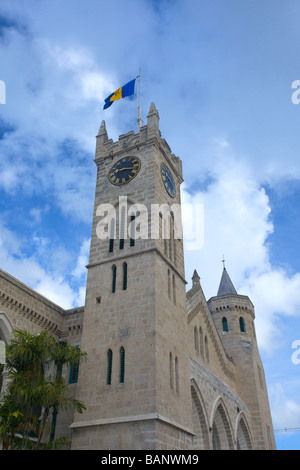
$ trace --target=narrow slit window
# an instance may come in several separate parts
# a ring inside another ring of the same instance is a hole
[[[135,245],[135,215],[131,215],[131,219],[130,234],[130,247],[131,247]]]
[[[113,265],[112,268],[112,293],[115,293],[116,289],[116,281],[117,269],[115,265]]]
[[[173,212],[170,213],[169,224],[170,237],[169,240],[169,257],[171,261],[172,259],[173,253],[174,235],[174,216]]]
[[[115,231],[115,220],[113,217],[111,221],[110,231],[109,248],[109,252],[113,252],[114,247]]]
[[[175,387],[176,393],[179,393],[179,378],[178,363],[178,359],[176,355],[175,360]]]
[[[78,378],[79,366],[79,362],[75,364],[72,364],[70,369],[69,384],[76,383],[77,383]]]
[[[112,360],[113,354],[111,349],[109,349],[107,353],[107,385],[111,385],[112,369]]]
[[[222,322],[222,326],[223,332],[228,332],[228,323],[226,317],[223,317]]]
[[[122,207],[121,212],[121,216],[119,232],[120,236],[120,246],[119,244],[120,249],[123,249],[124,247],[125,229],[125,222],[126,224],[125,217],[125,207]]]
[[[174,238],[173,240],[174,254],[174,262],[176,266],[177,264],[177,258],[176,245],[177,239]],[[175,238],[175,233],[174,236]]]
[[[198,352],[199,352],[198,342],[198,338],[197,329],[195,326],[194,331],[194,343],[195,351]]]
[[[209,362],[209,355],[208,340],[206,335],[205,338],[205,357],[208,362]]]
[[[124,347],[121,347],[120,350],[120,383],[124,383],[125,375],[125,351]]]
[[[202,328],[200,327],[199,331],[200,345],[200,353],[203,357],[204,355],[204,351],[203,336]]]
[[[172,354],[170,351],[169,358],[169,367],[170,383],[170,389],[173,390],[173,359]]]
[[[127,288],[127,264],[125,261],[123,264],[123,290],[126,290]]]

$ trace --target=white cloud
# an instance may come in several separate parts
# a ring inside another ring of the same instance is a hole
[[[269,396],[271,405],[273,425],[275,429],[293,428],[295,427],[299,428],[300,418],[300,404],[295,401],[295,400],[287,398],[284,386],[280,383],[274,383],[269,388]],[[298,388],[299,390],[299,383]]]
[[[246,175],[246,168],[230,166],[215,174],[207,190],[190,195],[186,190],[182,191],[182,203],[204,204],[204,247],[197,253],[185,253],[188,261],[195,263],[195,256],[198,263],[195,267],[199,270],[199,274],[203,273],[203,281],[209,296],[216,295],[219,271],[221,273],[221,261],[224,254],[231,277],[235,280],[236,288],[241,283],[246,271],[256,269],[257,266],[265,266],[268,262],[268,252],[265,244],[267,237],[272,231],[273,227],[268,218],[270,211],[267,195],[251,175]]]
[[[290,277],[283,269],[272,268],[269,264],[264,272],[259,265],[257,270],[252,272],[250,277],[244,281],[242,289],[252,300],[256,308],[256,326],[259,346],[268,352],[272,353],[281,346],[282,334],[277,321],[281,315],[287,316],[300,314],[300,300],[299,296],[300,288],[300,274],[298,273]]]
[[[77,278],[81,278],[82,276],[86,276],[86,267],[88,263],[89,259],[90,245],[90,239],[88,239],[83,241],[80,250],[80,252],[77,259],[77,263],[75,268],[72,272],[72,275]]]
[[[44,237],[32,236],[37,248],[32,256],[26,256],[23,251],[24,246],[28,242],[24,239],[20,240],[15,234],[1,223],[0,230],[0,267],[10,274],[55,303],[66,309],[78,306],[84,304],[85,279],[83,285],[73,284],[65,273],[68,265],[70,265],[70,253],[58,246],[52,246],[50,240]],[[87,241],[84,241],[80,253],[74,272],[79,276],[83,264],[86,251]],[[46,261],[46,268],[41,264]]]
[[[59,205],[65,214],[72,214],[79,220],[87,220],[87,207],[92,200],[91,181],[96,169],[92,162],[95,145],[95,136],[98,130],[100,119],[99,115],[104,99],[113,87],[112,81],[101,69],[88,48],[51,43],[45,39],[28,37],[13,29],[5,46],[0,41],[0,49],[3,54],[3,67],[6,71],[8,94],[3,121],[11,127],[0,140],[0,187],[6,192],[14,194],[21,190],[24,194],[42,193],[53,188],[52,194],[54,202]],[[62,147],[66,141],[72,142],[72,147],[63,152]],[[90,158],[91,165],[81,165],[88,154]],[[22,70],[17,69],[22,63]]]
[[[34,290],[35,290],[61,307],[66,309],[70,308],[75,307],[75,299],[77,299],[77,295],[63,278],[59,276],[57,277],[49,276],[44,271],[42,277],[36,281],[33,285]]]
[[[21,242],[16,235],[7,228],[4,223],[0,219],[0,267],[6,259],[8,255],[13,256],[19,256],[21,253]]]
[[[204,204],[204,246],[197,251],[185,250],[185,263],[186,277],[189,282],[195,267],[201,278],[201,283],[205,294],[208,298],[217,294],[222,268],[221,260],[224,254],[228,272],[239,294],[248,295],[255,307],[256,317],[256,328],[259,347],[270,353],[274,352],[275,348],[280,346],[280,331],[277,320],[280,316],[299,315],[300,309],[299,293],[300,289],[300,273],[290,276],[285,270],[272,266],[269,255],[268,237],[275,229],[269,218],[271,211],[268,198],[258,179],[248,171],[248,167],[241,162],[234,165],[232,159],[226,158],[226,166],[220,157],[216,163],[216,170],[206,190],[190,195],[185,188],[182,192],[182,203]]]

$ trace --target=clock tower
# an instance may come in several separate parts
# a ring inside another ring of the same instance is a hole
[[[97,135],[95,161],[97,168],[97,178],[91,242],[81,347],[87,354],[87,360],[80,365],[76,396],[86,404],[87,409],[82,415],[76,414],[72,426],[72,449],[166,449],[191,448],[192,434],[192,410],[190,396],[189,356],[187,347],[189,336],[186,314],[186,284],[184,272],[183,243],[181,233],[180,186],[183,180],[181,160],[173,154],[167,142],[160,136],[158,111],[152,102],[147,119],[147,125],[141,127],[139,133],[130,132],[120,136],[116,142],[108,138],[104,120]]]

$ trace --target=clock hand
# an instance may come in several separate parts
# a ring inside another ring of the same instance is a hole
[[[117,169],[119,168],[115,169],[115,172],[117,172],[125,170],[131,170],[134,168],[132,167],[128,168],[123,168]]]

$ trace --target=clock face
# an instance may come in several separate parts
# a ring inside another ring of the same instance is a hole
[[[162,178],[165,186],[166,190],[171,197],[175,197],[176,192],[175,187],[175,183],[172,175],[168,167],[164,164],[162,164],[161,169]]]
[[[109,173],[108,178],[111,183],[115,185],[122,185],[130,182],[138,173],[140,169],[141,165],[139,158],[133,156],[129,156],[121,159],[114,164]]]

